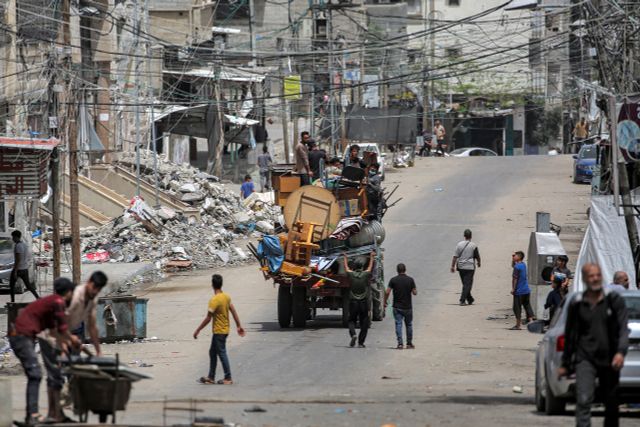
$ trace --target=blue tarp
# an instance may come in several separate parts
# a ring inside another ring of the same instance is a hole
[[[284,254],[278,237],[271,235],[264,235],[262,241],[258,245],[257,251],[259,256],[266,259],[271,273],[275,273],[279,271],[284,260]]]

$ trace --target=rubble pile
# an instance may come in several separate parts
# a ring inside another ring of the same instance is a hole
[[[120,217],[101,227],[88,227],[82,230],[82,244],[83,262],[125,262],[154,261],[158,268],[209,268],[222,265],[242,263],[250,258],[235,240],[273,232],[275,222],[282,222],[280,208],[269,202],[267,195],[255,193],[243,201],[237,192],[233,191],[215,177],[188,165],[179,165],[168,162],[159,156],[158,165],[160,188],[186,203],[200,209],[200,218],[188,217],[165,206],[156,209],[152,208],[140,198],[134,198],[129,209]],[[154,183],[153,160],[148,152],[141,152],[141,169],[144,174],[142,178]],[[120,162],[126,165],[135,163],[135,153],[124,153]]]

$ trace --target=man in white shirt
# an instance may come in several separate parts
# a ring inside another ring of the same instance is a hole
[[[39,297],[34,284],[29,279],[29,263],[31,259],[31,254],[26,244],[22,240],[22,234],[19,230],[15,230],[11,233],[14,244],[14,264],[10,279],[10,294],[11,302],[15,302],[15,288],[18,278],[22,280],[26,288],[38,299]]]
[[[462,290],[459,301],[461,306],[470,305],[474,304],[474,299],[471,293],[476,264],[478,268],[481,266],[481,260],[477,245],[471,241],[472,235],[471,230],[467,229],[464,232],[464,240],[458,243],[455,250],[451,265],[451,274],[458,270],[462,284]]]
[[[101,271],[94,271],[85,284],[77,286],[74,290],[73,296],[70,304],[66,311],[67,315],[67,321],[71,332],[79,336],[82,341],[84,337],[85,328],[94,347],[97,357],[102,355],[97,327],[96,316],[97,297],[107,283],[108,279],[106,275]]]

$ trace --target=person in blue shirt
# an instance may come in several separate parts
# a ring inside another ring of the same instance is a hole
[[[242,185],[240,191],[242,199],[246,199],[248,197],[254,192],[255,192],[254,184],[250,175],[247,174],[244,181]]]
[[[524,262],[525,254],[521,251],[517,251],[512,254],[513,270],[512,281],[513,309],[516,319],[516,325],[510,329],[515,330],[520,330],[522,322],[521,320],[522,308],[524,307],[526,314],[527,322],[535,320],[535,316],[530,303],[530,290],[527,278],[527,268]]]

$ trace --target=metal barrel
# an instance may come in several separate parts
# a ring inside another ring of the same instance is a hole
[[[354,248],[362,246],[369,245],[376,243],[376,238],[378,246],[384,241],[386,234],[385,230],[383,226],[380,222],[374,220],[370,222],[362,228],[360,232],[354,235],[349,238],[348,243],[350,247]]]

